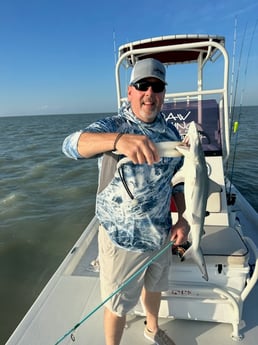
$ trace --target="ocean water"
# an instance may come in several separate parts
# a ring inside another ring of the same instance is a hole
[[[103,114],[72,114],[66,115],[7,117],[0,117],[1,138],[0,143],[0,297],[0,344],[4,344],[16,326],[84,229],[93,216],[95,207],[95,197],[97,186],[97,164],[96,159],[74,161],[67,158],[62,154],[61,149],[62,142],[65,136],[78,129],[83,128],[93,121],[106,115]],[[232,153],[235,153],[235,161],[230,160],[229,169],[229,174],[235,184],[258,212],[258,189],[257,185],[258,169],[257,149],[258,145],[258,107],[242,107],[238,134],[232,137]],[[235,168],[231,177],[232,166]]]

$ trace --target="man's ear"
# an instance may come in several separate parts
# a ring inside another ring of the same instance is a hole
[[[129,100],[130,102],[132,90],[132,86],[129,85],[127,91],[128,102]]]

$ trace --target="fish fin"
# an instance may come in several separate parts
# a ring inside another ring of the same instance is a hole
[[[190,154],[190,147],[186,145],[178,145],[177,147],[176,145],[176,150],[184,156],[186,156]]]
[[[180,183],[184,183],[185,178],[184,176],[183,167],[180,169],[179,169],[173,177],[171,183],[172,181],[172,185],[174,186]]]

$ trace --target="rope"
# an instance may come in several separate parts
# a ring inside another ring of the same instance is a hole
[[[63,335],[54,345],[57,345],[61,343],[65,338],[71,334],[73,342],[74,341],[75,341],[74,335],[72,333],[88,319],[97,311],[109,300],[126,286],[137,276],[146,269],[148,268],[148,266],[164,253],[166,250],[172,246],[174,242],[172,240],[155,255],[145,264],[138,270],[128,278],[125,282],[121,284],[121,286],[117,289],[109,296],[89,313],[79,322],[72,328]]]

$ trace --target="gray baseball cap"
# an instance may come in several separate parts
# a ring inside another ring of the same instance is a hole
[[[140,80],[145,78],[152,77],[156,78],[160,80],[166,84],[165,78],[166,76],[166,71],[164,65],[159,61],[155,59],[151,58],[147,58],[147,59],[137,61],[133,68],[131,75],[130,84],[136,83]]]

